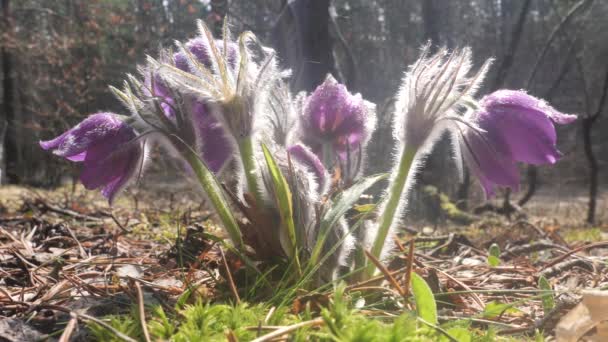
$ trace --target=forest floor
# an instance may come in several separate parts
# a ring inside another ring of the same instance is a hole
[[[95,193],[68,186],[51,191],[8,186],[0,188],[0,341],[59,340],[225,340],[232,341],[329,340],[380,340],[389,333],[415,340],[434,340],[435,333],[444,340],[520,340],[552,338],[557,322],[580,301],[582,289],[608,289],[608,225],[587,226],[583,224],[581,200],[541,198],[531,204],[528,216],[509,219],[493,214],[486,215],[467,226],[459,226],[448,222],[434,229],[424,227],[408,228],[398,239],[398,249],[385,274],[374,281],[308,291],[282,288],[280,283],[267,283],[249,275],[235,256],[223,251],[215,237],[223,235],[193,192],[169,188],[154,192],[126,193],[112,209]],[[411,297],[409,271],[413,270],[424,278],[434,294],[439,325],[427,324],[433,332],[396,332],[400,328],[421,326],[411,316],[415,304]]]

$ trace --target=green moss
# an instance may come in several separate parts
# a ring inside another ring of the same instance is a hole
[[[443,216],[453,222],[461,224],[466,225],[470,224],[476,220],[475,216],[468,213],[459,209],[456,204],[451,201],[448,195],[439,191],[435,186],[428,185],[423,188],[423,192],[428,196],[429,200],[434,201],[439,204],[439,208],[442,212]]]
[[[563,234],[564,239],[568,242],[579,242],[581,241],[594,242],[603,241],[602,235],[602,231],[599,227],[587,228],[583,227],[581,228],[577,228],[565,231]]]
[[[368,311],[367,315],[353,308],[354,299],[344,293],[344,287],[338,287],[331,297],[329,305],[321,309],[320,316],[323,322],[319,327],[305,327],[291,332],[289,341],[422,341],[449,341],[443,332],[460,341],[517,341],[511,337],[498,337],[493,330],[480,330],[472,328],[470,322],[466,319],[447,322],[441,326],[442,332],[435,328],[420,322],[413,311],[406,311],[396,315],[389,314],[376,310]],[[196,304],[188,305],[178,304],[173,313],[168,313],[159,306],[150,307],[147,311],[146,321],[152,340],[187,341],[227,341],[227,334],[231,334],[239,341],[249,341],[259,336],[260,332],[257,327],[261,325],[286,326],[313,319],[316,315],[307,310],[299,314],[293,314],[288,306],[275,308],[269,317],[271,306],[264,303],[254,304],[241,303],[237,305],[204,303],[199,300]],[[131,314],[108,317],[104,320],[117,330],[137,340],[143,340],[143,335],[137,310],[134,306]],[[120,341],[115,335],[97,324],[91,323],[89,328],[92,340],[103,341]],[[261,335],[270,332],[263,329]]]

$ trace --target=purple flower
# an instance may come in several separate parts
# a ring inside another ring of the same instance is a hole
[[[199,63],[203,64],[208,69],[212,68],[211,62],[212,60],[212,50],[206,37],[198,37],[188,41],[185,45],[185,47]],[[174,62],[176,67],[187,72],[193,72],[188,57],[184,51],[181,51],[174,54]],[[227,60],[229,67],[235,69],[239,59],[238,45],[231,41],[227,42],[228,52]],[[223,54],[224,46],[223,40],[215,40],[215,44],[221,54]]]
[[[347,157],[347,151],[355,152],[367,142],[375,126],[375,115],[370,104],[363,100],[360,94],[352,95],[344,85],[338,83],[330,74],[326,79],[306,100],[301,118],[301,140],[312,149],[315,154],[323,157],[324,163],[328,161],[324,147],[331,147],[331,151],[338,154],[343,160]]]
[[[313,174],[318,184],[318,188],[317,189],[319,193],[323,194],[328,184],[328,179],[329,177],[325,168],[322,163],[316,155],[305,146],[300,144],[296,144],[288,148],[287,150],[292,159],[293,159],[307,168],[309,172]]]
[[[112,113],[98,113],[90,116],[76,126],[52,140],[46,141],[40,141],[40,146],[46,150],[51,150],[54,154],[75,162],[83,162],[83,168],[80,178],[85,187],[90,190],[102,187],[102,194],[112,203],[117,193],[126,186],[129,181],[141,170],[144,156],[142,143],[135,140],[137,133],[117,115]]]
[[[535,165],[554,164],[562,155],[556,148],[557,138],[554,124],[568,124],[575,120],[576,116],[561,113],[543,101],[527,94],[523,91],[499,90],[483,98],[480,102],[480,108],[468,118],[482,130],[467,129],[462,143],[465,157],[482,184],[487,196],[493,196],[495,185],[501,185],[517,190],[519,185],[519,178],[517,162],[523,162]]]
[[[210,170],[217,174],[232,156],[232,147],[221,124],[211,113],[205,101],[198,99],[191,95],[182,95],[181,108],[192,121],[194,130],[196,148]],[[176,110],[181,109],[174,96],[180,96],[177,91],[172,91],[165,81],[158,74],[153,77],[146,75],[146,87],[150,89],[152,93],[147,96],[153,96],[159,99],[160,105],[164,113],[172,122],[176,124]],[[211,62],[210,55],[210,48],[206,38],[198,38],[190,40],[185,46],[195,59],[206,67],[210,67]],[[173,61],[176,67],[187,72],[192,72],[186,55],[184,51],[173,54]],[[228,61],[234,66],[237,60],[237,48],[234,43],[230,43]],[[223,41],[216,41],[217,46],[221,46],[220,53],[223,49]]]

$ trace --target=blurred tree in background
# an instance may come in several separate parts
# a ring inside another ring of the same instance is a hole
[[[227,15],[233,31],[250,30],[278,51],[284,65],[293,69],[293,91],[312,90],[328,71],[368,99],[378,104],[379,125],[369,154],[368,173],[385,171],[389,168],[392,151],[390,120],[394,96],[406,66],[416,59],[420,46],[430,39],[436,47],[471,46],[478,65],[487,58],[494,57],[495,63],[486,83],[487,90],[503,87],[515,89],[526,88],[535,96],[550,97],[554,106],[564,112],[593,116],[599,111],[591,130],[582,124],[560,128],[560,148],[566,156],[555,168],[531,169],[534,189],[546,186],[587,186],[589,182],[589,150],[593,156],[597,184],[607,183],[608,173],[604,168],[608,154],[608,115],[602,115],[600,106],[608,57],[608,0],[479,0],[459,1],[437,0],[83,0],[2,0],[2,20],[1,53],[2,65],[0,137],[5,130],[3,181],[42,185],[55,184],[66,171],[67,163],[59,163],[38,149],[37,139],[48,138],[72,125],[88,114],[100,110],[124,111],[108,91],[107,84],[120,85],[126,72],[134,73],[147,54],[155,55],[160,46],[171,46],[174,39],[183,40],[196,35],[195,19],[204,19],[217,33],[221,28],[223,17]],[[430,162],[423,172],[421,185],[436,184],[441,190],[464,200],[482,201],[478,187],[462,186],[448,157],[451,148],[446,143],[439,158]],[[426,217],[424,207],[413,209]],[[585,149],[585,133],[590,143]],[[438,185],[437,179],[449,179]]]

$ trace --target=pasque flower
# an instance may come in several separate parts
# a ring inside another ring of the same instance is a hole
[[[424,156],[429,153],[440,136],[446,131],[451,134],[457,163],[464,159],[478,177],[488,196],[493,194],[495,185],[505,185],[516,189],[519,182],[516,162],[535,164],[555,163],[561,154],[556,148],[556,135],[554,123],[565,124],[572,122],[576,116],[560,113],[542,101],[521,91],[499,90],[483,98],[478,103],[473,97],[483,79],[489,65],[488,60],[475,75],[468,76],[471,66],[471,54],[468,48],[450,53],[443,49],[431,57],[427,57],[428,45],[424,50],[421,57],[407,72],[398,96],[394,121],[394,135],[401,143],[398,147],[398,157],[385,199],[381,205],[378,225],[369,231],[376,232],[371,252],[377,257],[390,246],[386,241],[389,232],[398,223],[407,199],[408,190],[414,183],[415,170],[421,167]],[[368,266],[367,275],[373,274],[373,268]],[[459,114],[466,109],[466,115]]]
[[[286,75],[278,69],[275,53],[271,50],[260,46],[261,52],[259,62],[254,58],[254,54],[247,45],[257,41],[252,33],[244,33],[239,36],[238,43],[232,42],[227,34],[217,44],[209,30],[202,21],[199,21],[200,40],[195,44],[178,45],[185,61],[178,60],[174,67],[156,62],[156,67],[168,83],[176,86],[208,104],[212,114],[217,118],[228,133],[241,160],[242,178],[249,192],[254,195],[257,204],[262,207],[261,190],[257,183],[258,175],[254,147],[252,140],[261,114],[268,110],[268,99],[278,80]],[[209,63],[199,63],[199,57],[209,58]],[[184,72],[179,66],[188,66],[188,72]],[[233,46],[238,46],[238,55],[236,51]],[[196,50],[190,51],[193,46]],[[205,47],[198,48],[200,44]]]
[[[442,49],[434,55],[428,56],[429,44],[423,50],[420,59],[407,70],[398,94],[393,121],[393,134],[398,142],[396,159],[385,198],[380,205],[380,215],[377,225],[368,231],[376,236],[372,239],[366,236],[367,241],[374,241],[370,251],[378,258],[392,245],[387,237],[399,222],[407,201],[408,191],[414,183],[415,170],[421,167],[424,158],[432,149],[435,143],[446,130],[454,131],[460,123],[470,127],[474,125],[458,114],[458,110],[468,101],[473,101],[473,97],[483,79],[489,65],[488,60],[476,74],[469,75],[472,66],[471,53],[468,48],[451,52]],[[371,264],[367,270],[368,277],[374,272],[375,268]]]
[[[366,145],[374,130],[376,122],[374,105],[362,99],[360,94],[352,95],[343,84],[339,83],[329,74],[323,84],[319,85],[307,99],[300,117],[300,125],[301,129],[300,136],[301,141],[310,147],[323,161],[328,168],[332,165],[336,155],[345,160],[348,153],[355,153]]]
[[[553,164],[560,158],[561,154],[556,147],[557,137],[554,124],[567,124],[576,120],[576,116],[561,113],[543,101],[527,94],[523,91],[505,90],[499,90],[482,98],[478,109],[468,113],[467,119],[475,124],[479,129],[475,129],[461,124],[463,134],[460,142],[463,155],[469,166],[479,179],[487,195],[493,195],[495,185],[501,185],[517,190],[519,183],[517,161],[535,165],[548,164]]]
[[[173,124],[177,124],[176,111],[182,110],[181,116],[187,118],[192,123],[194,138],[193,145],[212,172],[218,173],[233,156],[233,147],[228,138],[218,119],[212,115],[209,106],[206,102],[190,94],[184,94],[179,91],[172,89],[160,75],[151,70],[145,70],[144,75],[146,85],[143,93],[157,99],[164,114],[171,120]],[[205,38],[199,37],[189,41],[184,45],[188,51],[196,60],[190,63],[199,63],[209,68],[211,63],[210,54],[210,47]],[[185,56],[186,51],[174,53],[172,58],[175,66],[185,72],[190,72],[194,67],[189,64],[189,59]],[[236,46],[232,43],[229,47],[229,55],[228,60],[233,68],[238,55]],[[148,101],[153,107],[155,102]]]
[[[123,118],[113,113],[98,113],[90,116],[79,124],[54,139],[40,142],[41,147],[69,160],[83,164],[83,169],[80,178],[85,187],[90,190],[102,187],[102,194],[112,203],[117,193],[126,186],[128,182],[138,175],[142,171],[144,156],[144,143],[136,139],[137,135],[133,129],[125,123]]]

